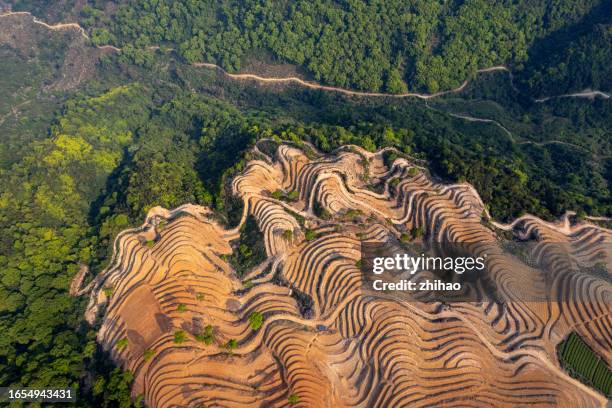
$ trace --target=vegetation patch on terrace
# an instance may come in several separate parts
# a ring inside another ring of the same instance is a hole
[[[573,377],[601,392],[608,397],[611,397],[612,383],[612,372],[603,359],[596,354],[576,332],[572,332],[564,341],[560,343],[557,349],[560,363],[565,370]]]
[[[265,260],[266,254],[264,244],[264,238],[262,233],[259,229],[257,222],[253,216],[249,215],[246,220],[240,231],[240,236],[234,245],[235,247],[233,253],[229,258],[230,263],[236,272],[238,276],[242,276],[250,269],[258,265]]]

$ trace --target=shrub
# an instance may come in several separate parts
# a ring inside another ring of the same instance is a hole
[[[186,305],[182,303],[177,306],[177,311],[182,312],[183,312],[187,311],[187,307]]]
[[[231,339],[225,344],[225,348],[229,351],[233,351],[232,350],[236,349],[237,345],[237,341],[235,339]]]
[[[423,236],[424,234],[424,229],[421,227],[414,227],[411,229],[411,233],[413,237],[414,238],[418,238]]]
[[[297,404],[295,403],[299,402],[299,396],[296,394],[290,394],[288,398],[288,402],[292,405]]]
[[[286,197],[288,201],[292,201],[293,202],[298,200],[299,198],[299,192],[294,190],[294,191],[289,192]]]
[[[116,349],[120,351],[124,349],[128,346],[128,342],[129,342],[127,338],[123,338],[116,342]]]
[[[293,237],[293,231],[288,229],[289,230],[284,230],[282,234],[283,239],[284,239],[287,241],[291,241]]]
[[[320,213],[320,218],[324,220],[329,220],[332,218],[332,214],[326,209],[322,209]]]
[[[150,349],[145,349],[143,353],[143,357],[144,361],[150,361],[155,354],[154,350]]]
[[[195,336],[196,340],[202,342],[203,342],[207,345],[211,345],[214,341],[214,329],[211,325],[207,325],[201,333]]]
[[[397,153],[393,151],[386,151],[383,157],[385,164],[387,167],[391,167],[394,161],[399,157]]]
[[[187,339],[187,336],[184,330],[179,330],[174,333],[174,343],[176,344],[180,344],[184,343]]]
[[[245,258],[249,258],[252,256],[253,252],[247,245],[243,244],[242,243],[239,247],[239,251],[241,255]]]
[[[307,241],[310,241],[316,238],[316,234],[314,230],[306,229],[304,234]]]
[[[350,219],[355,220],[357,217],[362,215],[363,213],[361,210],[357,209],[349,209],[344,215],[343,219]]]
[[[263,322],[263,315],[259,312],[254,312],[249,316],[248,320],[252,329],[256,331],[257,330],[262,326]]]
[[[316,200],[313,207],[313,210],[316,216],[324,220],[330,220],[332,216],[330,212],[326,209],[321,206]]]

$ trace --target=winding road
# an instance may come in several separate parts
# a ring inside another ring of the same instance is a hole
[[[304,87],[317,90],[329,91],[343,94],[348,96],[369,97],[382,97],[399,98],[414,97],[425,100],[442,96],[448,94],[460,92],[468,85],[469,81],[465,80],[459,87],[450,90],[437,92],[432,94],[411,92],[396,94],[377,92],[359,91],[338,87],[324,85],[314,82],[306,81],[297,77],[263,77],[255,74],[245,73],[237,74],[228,72],[216,64],[199,62],[191,64],[196,67],[203,67],[217,70],[230,78],[238,80],[253,80],[264,83],[295,83]],[[509,72],[508,68],[504,66],[494,66],[489,68],[479,69],[476,73],[482,73],[496,71],[504,71]]]
[[[611,95],[602,91],[586,89],[586,90],[580,92],[560,95],[541,98],[535,100],[536,103],[540,103],[545,102],[552,99],[559,98],[577,97],[582,98],[587,98],[591,99],[599,97],[606,99],[610,99]]]
[[[453,89],[429,94],[423,93],[410,92],[397,94],[378,92],[359,91],[339,87],[331,86],[305,80],[295,76],[285,77],[265,77],[250,73],[230,73],[216,64],[204,62],[195,62],[192,66],[217,70],[230,78],[237,80],[253,80],[262,83],[294,83],[307,88],[311,89],[335,92],[349,96],[366,97],[377,97],[404,98],[413,97],[426,100],[449,94],[461,92],[470,83],[467,79],[458,87]],[[72,29],[77,30],[86,40],[90,39],[85,29],[77,23],[60,23],[52,25],[40,20],[29,12],[8,12],[0,15],[0,17],[19,16],[30,16],[35,24],[41,25],[51,30],[68,30]],[[610,98],[610,95],[604,92],[596,90],[586,90],[581,92],[547,97],[535,99],[537,103],[545,102],[551,99],[565,97],[574,97],[587,98],[602,97],[606,99]],[[489,67],[476,70],[477,74],[498,71],[508,72],[512,80],[512,74],[508,67],[500,65]],[[97,48],[102,49],[110,49],[120,53],[121,48],[111,45],[98,45]],[[159,46],[151,46],[147,49],[159,49]],[[485,119],[477,121],[489,121]],[[509,132],[504,128],[505,132]]]

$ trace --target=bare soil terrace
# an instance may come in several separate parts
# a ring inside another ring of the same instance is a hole
[[[610,285],[600,277],[576,270],[572,265],[611,261],[612,232],[589,223],[547,223],[529,215],[507,225],[492,223],[478,194],[470,184],[444,185],[431,180],[426,171],[407,158],[385,159],[385,152],[370,153],[351,145],[324,156],[310,147],[260,141],[254,149],[255,158],[232,182],[233,193],[244,201],[243,223],[248,215],[254,216],[263,235],[269,267],[255,267],[240,279],[227,261],[240,227],[227,230],[216,222],[209,209],[189,204],[170,211],[154,207],[142,227],[119,234],[112,264],[83,291],[92,293],[87,315],[90,322],[102,318],[98,340],[118,364],[135,373],[134,395],[143,394],[147,406],[289,406],[290,397],[295,406],[311,407],[350,406],[513,406],[604,407],[607,398],[567,375],[559,366],[554,347],[572,331],[577,331],[608,364],[612,361]],[[408,303],[389,293],[367,290],[360,282],[360,241],[376,238],[396,237],[417,227],[428,241],[462,241],[472,254],[491,253],[487,260],[491,283],[501,288],[505,302]],[[543,291],[539,270],[497,250],[502,230],[518,237],[539,236],[539,260],[554,280],[553,297],[549,303],[522,301],[512,296],[517,291]],[[554,296],[569,291],[590,296],[561,302]],[[276,191],[299,193],[295,200],[273,198]],[[257,312],[264,322],[254,330],[249,319]],[[309,311],[305,315],[302,300],[310,299]],[[371,191],[371,185],[384,185],[382,192]],[[570,251],[559,252],[557,243],[564,243]]]

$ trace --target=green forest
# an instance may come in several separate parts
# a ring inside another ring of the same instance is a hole
[[[73,17],[88,28],[92,44],[115,44],[125,51],[98,57],[94,76],[72,89],[56,90],[49,86],[60,76],[68,34],[57,33],[36,40],[44,52],[32,55],[0,43],[0,116],[8,118],[0,126],[0,330],[0,385],[71,386],[79,389],[79,406],[132,406],[129,394],[130,373],[114,368],[95,343],[95,329],[82,320],[86,299],[68,295],[69,283],[83,265],[89,266],[91,278],[108,264],[112,239],[123,229],[140,224],[151,206],[175,207],[188,202],[213,207],[221,221],[235,225],[239,208],[227,191],[227,181],[245,165],[250,145],[266,136],[298,143],[308,141],[327,152],[350,142],[371,150],[391,145],[425,162],[433,176],[445,182],[472,182],[496,219],[508,221],[528,211],[549,220],[575,209],[579,215],[612,216],[612,103],[605,99],[555,99],[535,104],[533,97],[557,95],[586,88],[609,90],[611,74],[610,3],[593,1],[397,1],[181,1],[150,0],[124,3],[109,10],[98,0],[78,10],[46,1],[15,1],[14,7],[58,19]],[[351,88],[395,93],[410,90],[436,91],[456,87],[467,78],[475,79],[462,93],[431,100],[356,98],[294,87],[269,88],[231,81],[215,72],[190,66],[195,61],[214,62],[235,72],[253,59],[263,58],[301,66],[316,81]],[[244,268],[261,254],[247,251],[255,239],[247,240],[231,262]],[[513,71],[476,74],[477,68],[507,63]],[[489,122],[466,121],[460,115],[486,118]],[[175,49],[175,53],[146,48],[156,45]],[[9,113],[24,101],[18,116]]]
[[[596,0],[565,1],[525,0],[470,0],[461,2],[414,0],[342,0],[304,0],[289,2],[274,0],[251,0],[181,1],[147,0],[120,4],[110,22],[101,10],[91,7],[83,10],[83,23],[90,27],[94,43],[115,45],[137,50],[159,45],[174,48],[187,62],[213,62],[230,71],[238,71],[251,59],[269,55],[276,60],[302,66],[316,81],[348,88],[395,93],[417,90],[432,92],[458,87],[465,79],[473,78],[478,69],[505,64],[520,73],[523,85],[532,92],[546,91],[545,82],[560,81],[562,89],[580,86],[609,86],[611,45],[609,39],[612,11],[610,3]]]

